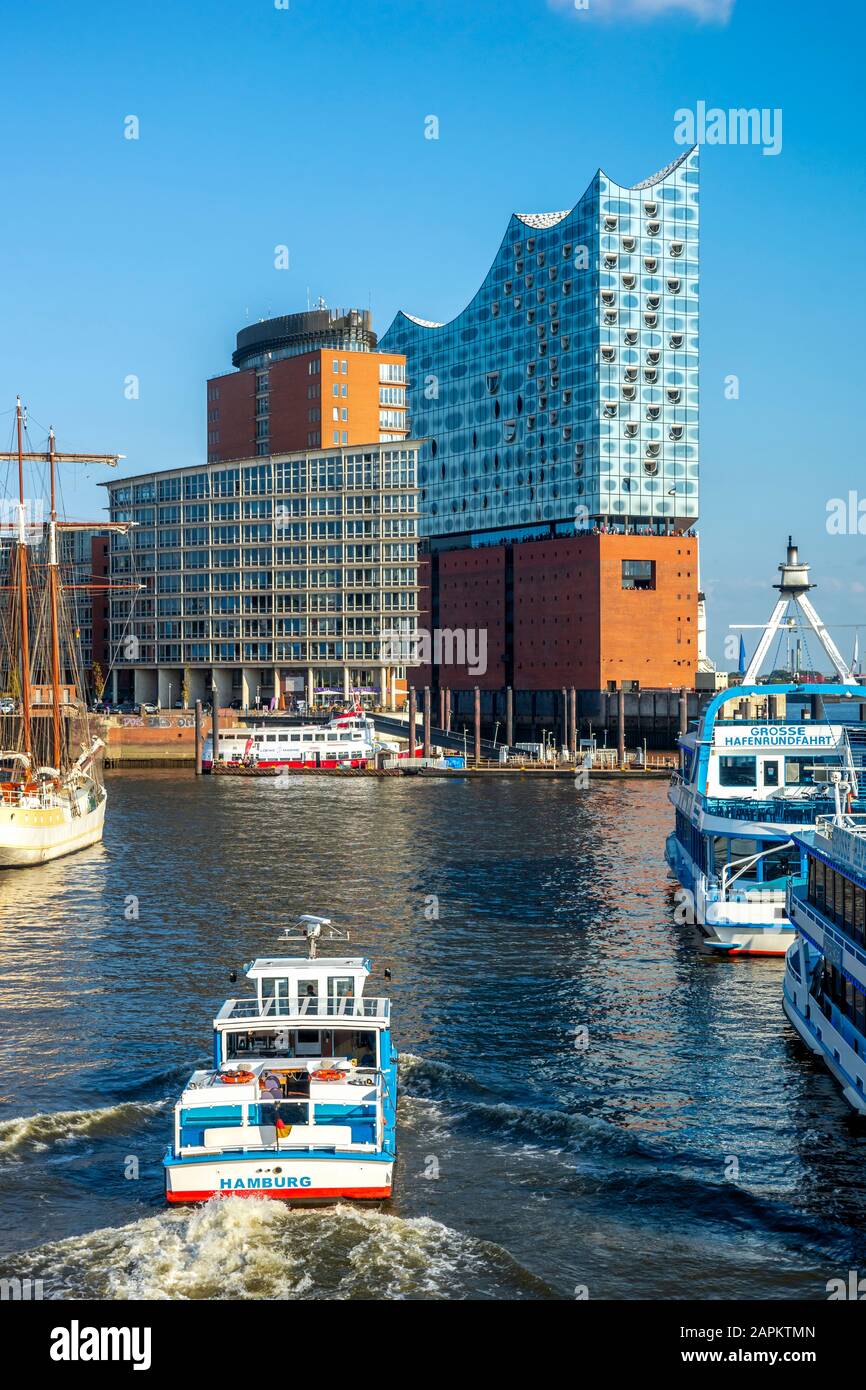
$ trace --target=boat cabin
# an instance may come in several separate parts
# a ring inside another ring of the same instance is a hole
[[[371,962],[361,957],[258,958],[245,970],[256,991],[252,997],[228,999],[215,1018],[213,1068],[192,1073],[176,1111],[176,1154],[253,1149],[279,1144],[278,1116],[287,1126],[281,1148],[375,1150],[382,1140],[383,1108],[395,1062],[391,1048],[389,999],[364,996]]]
[[[338,1058],[356,1067],[381,1067],[380,1033],[389,1026],[389,1000],[364,997],[363,991],[371,963],[363,958],[297,958],[257,958],[245,972],[256,988],[255,998],[228,1000],[215,1020],[215,1065],[257,1060],[303,1061],[314,1065]]]

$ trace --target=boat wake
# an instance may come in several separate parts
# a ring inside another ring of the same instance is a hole
[[[214,1200],[192,1211],[171,1211],[115,1229],[104,1229],[42,1246],[14,1257],[17,1277],[42,1278],[45,1298],[131,1300],[168,1299],[424,1299],[546,1297],[549,1290],[530,1276],[500,1247],[463,1235],[427,1217],[406,1219],[367,1208],[293,1209],[268,1200]]]
[[[30,1116],[14,1118],[0,1122],[0,1161],[16,1161],[29,1153],[43,1152],[55,1146],[73,1141],[78,1138],[116,1134],[130,1130],[139,1125],[144,1115],[155,1113],[165,1108],[165,1102],[141,1103],[127,1102],[100,1108],[41,1113]]]
[[[464,1089],[480,1093],[486,1088],[473,1076],[447,1063],[425,1058],[402,1050],[399,1057],[399,1077],[401,1087],[408,1086],[412,1094],[418,1096],[432,1096],[434,1092],[441,1093],[443,1089]]]

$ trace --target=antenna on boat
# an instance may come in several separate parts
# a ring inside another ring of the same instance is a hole
[[[790,635],[791,630],[799,625],[813,632],[843,684],[857,685],[858,678],[846,663],[822,620],[807,595],[816,586],[809,580],[809,565],[800,560],[797,546],[789,535],[785,562],[779,564],[780,582],[774,586],[779,592],[779,598],[768,623],[759,625],[764,630],[742,680],[742,685],[754,685],[775,635],[784,630]],[[737,628],[755,625],[733,624]]]
[[[349,933],[332,927],[331,919],[309,914],[303,914],[298,917],[296,927],[284,929],[279,941],[306,941],[308,945],[309,959],[315,959],[317,955],[318,943],[321,937],[324,941],[349,940]],[[322,938],[323,928],[328,928],[326,935]]]

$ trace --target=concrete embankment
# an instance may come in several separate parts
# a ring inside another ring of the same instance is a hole
[[[97,721],[96,732],[105,744],[105,764],[106,768],[193,767],[195,759],[195,732],[193,711],[178,711],[155,716],[115,716]],[[233,712],[223,711],[221,715],[221,728],[233,727],[239,722]],[[210,732],[210,719],[204,721],[205,734]]]

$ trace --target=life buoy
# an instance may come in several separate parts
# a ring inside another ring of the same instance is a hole
[[[337,1069],[323,1069],[312,1073],[312,1080],[327,1082],[343,1080],[345,1076],[344,1071]]]
[[[219,1079],[223,1084],[248,1084],[255,1080],[255,1073],[247,1070],[240,1070],[233,1072],[221,1073]]]

